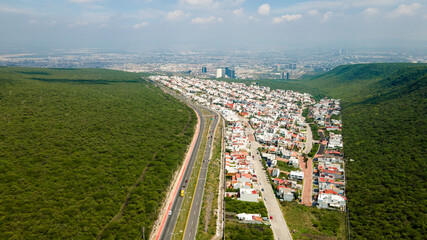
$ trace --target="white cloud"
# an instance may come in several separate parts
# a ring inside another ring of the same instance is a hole
[[[166,20],[171,21],[178,20],[183,18],[187,16],[183,11],[179,10],[174,10],[176,11],[172,11],[168,12],[166,16]]]
[[[250,17],[249,15],[248,20],[255,22],[257,22],[259,19],[255,17],[251,16]]]
[[[148,25],[148,22],[144,21],[144,22],[139,23],[132,26],[135,30],[136,29],[142,28]]]
[[[313,10],[309,10],[307,13],[307,15],[312,16],[314,16],[319,15],[319,11],[316,9],[311,9]]]
[[[395,10],[390,13],[390,17],[409,16],[414,15],[416,10],[421,6],[419,3],[408,4],[410,5],[403,4],[399,5]]]
[[[233,10],[233,15],[237,16],[238,17],[242,16],[243,14],[243,8],[241,8]]]
[[[297,21],[297,20],[302,18],[302,15],[300,14],[296,14],[292,15],[286,14],[288,15],[284,15],[280,17],[277,17],[273,18],[273,23],[281,23],[285,21],[289,22],[293,21]]]
[[[269,15],[270,11],[270,5],[268,4],[262,4],[258,9],[258,13],[261,15]]]
[[[34,19],[31,19],[27,22],[30,24],[34,24],[38,23],[38,21]]]
[[[199,6],[203,6],[210,5],[214,2],[211,0],[180,0],[181,3],[184,4]]]
[[[333,13],[332,11],[329,11],[325,13],[322,18],[321,22],[326,22],[327,21],[332,17]]]
[[[214,16],[209,16],[211,17],[199,17],[192,19],[192,23],[199,24],[204,24],[216,22],[222,22],[222,18],[218,17],[218,18]]]
[[[37,13],[29,10],[23,9],[19,9],[15,8],[7,7],[0,6],[0,12],[12,13],[19,14],[29,14],[33,15]]]
[[[370,16],[377,15],[379,12],[380,11],[376,8],[366,8],[363,12],[364,15]]]

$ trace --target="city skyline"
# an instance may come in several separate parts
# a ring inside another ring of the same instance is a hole
[[[303,1],[291,0],[287,1],[203,0],[176,0],[172,1],[138,0],[115,1],[109,0],[66,0],[58,1],[44,0],[40,1],[17,0],[0,3],[0,45],[4,48],[106,48],[124,49],[163,48],[231,48],[235,47],[262,48],[302,48],[325,47],[352,48],[372,48],[379,47],[407,49],[427,48],[427,5],[418,0],[389,0]]]

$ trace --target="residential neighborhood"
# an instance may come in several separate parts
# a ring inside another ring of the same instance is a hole
[[[301,93],[289,90],[270,89],[269,87],[228,82],[176,76],[150,76],[152,80],[172,89],[188,98],[221,114],[226,121],[225,142],[225,162],[226,188],[225,197],[230,197],[242,201],[252,202],[267,201],[263,194],[264,189],[270,186],[260,186],[259,177],[256,173],[255,166],[257,160],[251,150],[256,144],[261,163],[276,197],[280,201],[295,201],[303,204],[320,208],[332,209],[344,211],[346,206],[344,161],[342,152],[343,144],[341,132],[342,124],[340,117],[340,100],[324,98],[317,103],[309,93]],[[238,213],[237,218],[246,221],[267,222],[255,213]],[[304,109],[308,110],[307,117],[302,116]],[[320,136],[318,140],[312,138],[312,134]],[[254,134],[247,134],[250,129]]]

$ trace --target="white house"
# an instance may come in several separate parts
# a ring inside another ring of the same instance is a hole
[[[259,195],[257,191],[253,189],[245,189],[241,188],[240,191],[240,198],[238,200],[250,202],[258,202]]]
[[[291,171],[289,175],[290,178],[298,180],[303,180],[304,178],[304,173],[301,171]]]
[[[344,210],[346,203],[346,199],[343,197],[342,196],[331,193],[328,193],[329,191],[322,193],[319,194],[318,201],[318,208],[337,208],[341,210]]]

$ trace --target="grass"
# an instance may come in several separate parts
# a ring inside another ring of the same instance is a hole
[[[280,170],[283,171],[289,172],[291,171],[295,171],[300,170],[296,168],[291,165],[288,164],[288,163],[280,161],[277,161],[277,165]]]
[[[240,213],[257,214],[261,214],[262,217],[268,217],[268,213],[263,201],[253,202],[248,202],[242,201],[228,197],[225,197],[225,208],[226,212],[230,212],[238,214]]]
[[[313,146],[309,154],[308,153],[308,157],[313,158],[316,154],[318,152],[319,148],[320,145],[318,143],[314,143],[316,144],[313,144]]]
[[[210,161],[205,188],[205,193],[203,197],[202,207],[199,221],[198,230],[196,238],[202,240],[206,239],[211,239],[215,235],[216,231],[216,226],[218,203],[218,191],[220,179],[221,163],[221,154],[222,132],[223,126],[220,120],[216,129],[214,143],[212,153],[212,157]]]
[[[188,183],[187,188],[185,191],[184,200],[182,204],[180,212],[177,221],[174,231],[175,237],[179,239],[183,239],[185,229],[192,202],[195,189],[197,185],[199,173],[201,168],[203,158],[206,146],[208,131],[209,133],[209,127],[211,122],[210,117],[206,116],[211,114],[203,110],[202,113],[205,117],[206,121],[205,127],[202,139],[198,153],[194,164],[192,173]]]
[[[332,240],[345,239],[346,234],[345,225],[345,212],[320,209],[313,207],[309,207],[301,205],[295,202],[281,202],[281,209],[284,215],[286,221],[291,231],[293,239],[319,239]]]
[[[273,233],[270,227],[265,225],[251,224],[245,224],[236,222],[231,220],[227,220],[226,223],[225,235],[225,239],[236,240],[245,240],[249,239],[266,240],[270,240],[274,239],[273,234]]]

